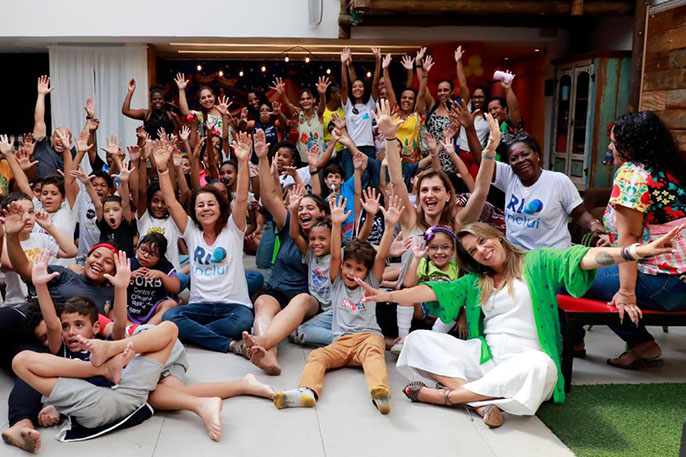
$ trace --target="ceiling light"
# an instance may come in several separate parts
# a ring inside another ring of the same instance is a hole
[[[305,59],[305,62],[308,63],[310,62],[310,58],[308,55]]]
[[[262,73],[263,72],[266,72],[266,66],[263,65],[261,68]]]
[[[197,68],[197,71],[201,71],[202,69],[202,65],[198,64],[196,68]]]
[[[239,76],[242,77],[244,76],[244,72],[242,70],[239,72]]]
[[[223,77],[224,76],[224,72],[221,70],[220,69],[218,73],[219,77]]]
[[[288,63],[290,59],[289,58],[287,55],[284,60],[285,60],[286,63]]]

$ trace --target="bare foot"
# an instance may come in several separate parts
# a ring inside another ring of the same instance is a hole
[[[121,379],[121,374],[124,367],[134,358],[135,354],[133,347],[133,343],[129,342],[122,353],[108,360],[104,367],[105,369],[103,376],[115,384],[119,383]]]
[[[200,416],[206,428],[211,439],[215,441],[219,441],[221,433],[221,413],[223,405],[222,399],[217,397],[212,397],[208,398],[198,398],[198,405],[196,413]]]
[[[38,415],[38,425],[41,427],[51,427],[56,425],[60,423],[61,418],[60,414],[53,405],[48,405],[41,410]]]
[[[103,364],[116,355],[113,352],[113,346],[106,341],[95,339],[87,339],[80,335],[75,336],[84,349],[90,351],[90,361],[94,367],[101,367]]]
[[[11,445],[30,452],[35,452],[41,449],[41,437],[39,432],[34,429],[30,421],[26,420],[22,420],[2,432],[2,438],[6,444]]]
[[[248,354],[251,362],[263,370],[269,375],[276,376],[280,375],[281,369],[277,361],[275,354],[269,351],[260,346],[254,346],[249,349]]]
[[[246,331],[245,330],[242,334],[242,339],[245,345],[246,349],[249,349],[255,346],[261,346],[260,342],[258,340],[259,337],[255,336],[251,334]]]
[[[245,386],[245,393],[251,395],[272,399],[275,393],[274,389],[270,386],[260,382],[253,374],[248,374],[243,377],[243,381]]]

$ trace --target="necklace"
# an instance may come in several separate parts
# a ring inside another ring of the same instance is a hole
[[[160,121],[164,119],[166,114],[165,111],[161,110],[152,110],[151,112],[151,116],[155,117],[154,118],[153,120]]]

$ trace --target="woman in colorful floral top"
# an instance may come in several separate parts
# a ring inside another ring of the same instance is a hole
[[[427,302],[433,313],[445,322],[455,319],[461,308],[465,307],[469,339],[461,340],[446,334],[423,330],[412,332],[406,338],[397,365],[400,372],[413,381],[403,391],[411,400],[449,406],[464,404],[474,407],[488,426],[496,427],[504,423],[500,409],[515,415],[533,415],[543,401],[553,398],[555,403],[564,403],[564,380],[560,370],[561,341],[556,292],[562,284],[575,296],[581,296],[592,283],[597,268],[626,261],[622,248],[589,248],[577,245],[565,251],[552,248],[538,248],[525,253],[508,242],[498,230],[486,224],[476,222],[463,227],[458,233],[458,262],[467,274],[454,282],[431,282],[411,288],[389,292],[377,290],[358,280],[358,284],[365,289],[365,301],[394,302],[400,305],[413,302]],[[635,248],[627,255],[634,259],[644,259],[652,255],[665,256],[672,252],[671,240],[683,226],[678,226],[656,241]],[[434,388],[426,387],[437,382],[441,384]]]
[[[656,239],[686,221],[686,164],[680,155],[675,141],[662,121],[653,112],[644,111],[620,116],[611,133],[610,149],[617,167],[610,199],[603,220],[613,246],[628,246],[634,243],[644,244]],[[676,256],[662,256],[600,269],[587,297],[609,302],[618,308],[621,320],[627,314],[632,322],[625,325],[610,327],[628,344],[629,350],[607,363],[620,368],[635,368],[642,364],[657,361],[661,356],[661,350],[650,334],[640,322],[641,308],[673,311],[686,309],[686,230],[675,237]]]

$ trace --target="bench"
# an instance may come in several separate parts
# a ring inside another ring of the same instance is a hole
[[[565,295],[558,295],[558,306],[563,315],[566,322],[561,365],[563,375],[565,379],[565,391],[569,392],[571,385],[573,361],[573,354],[574,336],[579,326],[588,325],[597,325],[620,324],[617,309],[604,302],[583,298],[576,298]],[[640,321],[645,325],[668,326],[686,326],[686,311],[673,311],[669,312],[643,309],[643,317]],[[625,319],[629,318],[625,314]]]

